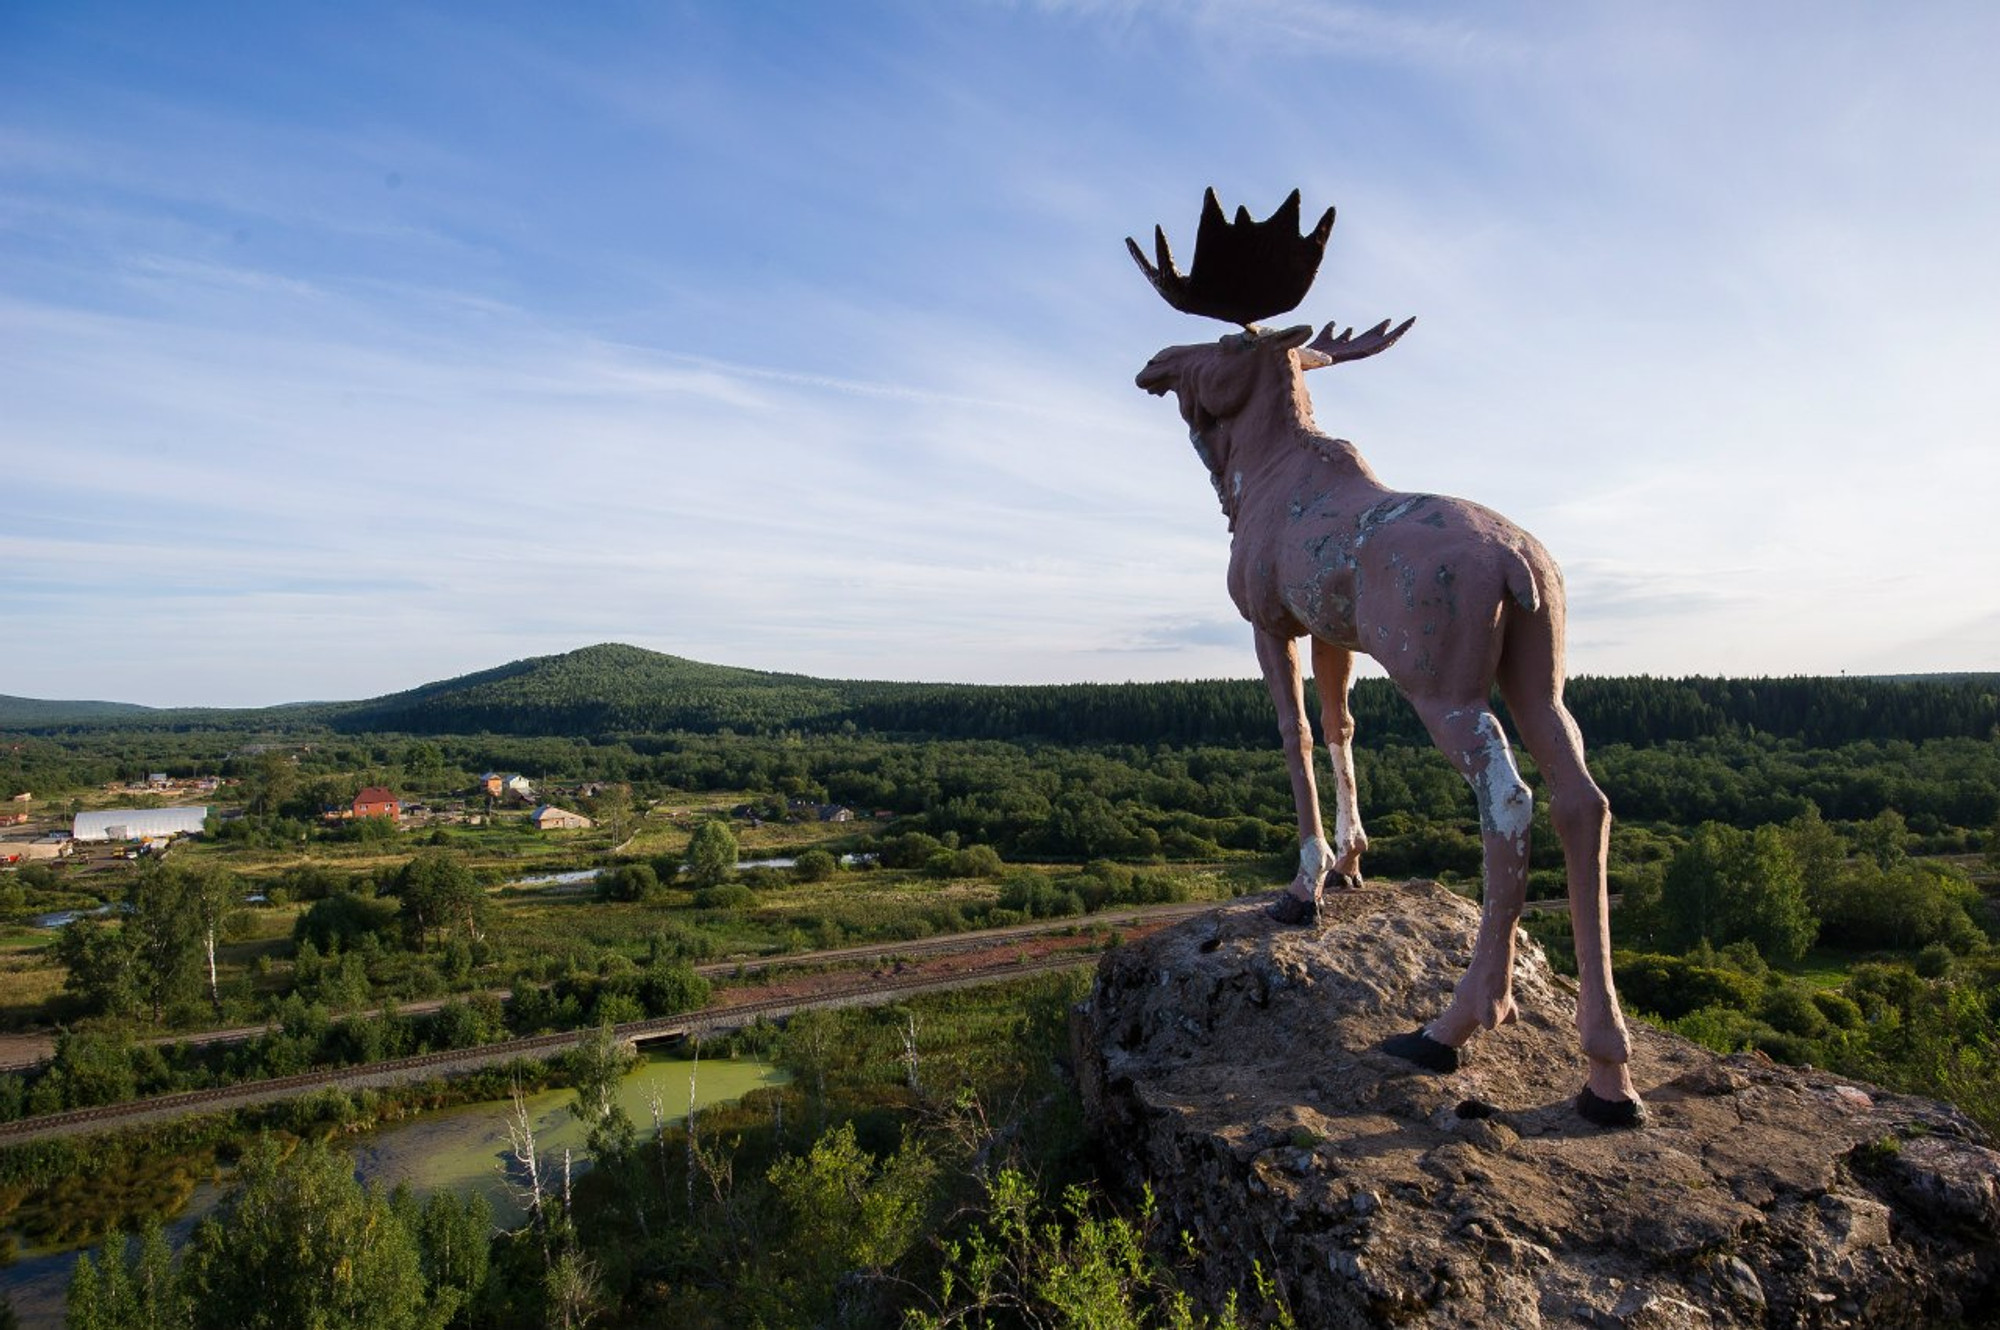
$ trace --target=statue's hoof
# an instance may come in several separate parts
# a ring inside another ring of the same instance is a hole
[[[1352,873],[1336,872],[1331,875],[1331,879],[1336,889],[1344,891],[1359,890],[1365,885],[1361,873],[1357,871]]]
[[[1302,900],[1288,890],[1281,891],[1276,901],[1266,909],[1267,915],[1281,924],[1292,926],[1311,926],[1320,923],[1320,908],[1317,900],[1309,902]]]
[[[1384,1051],[1413,1063],[1425,1070],[1440,1073],[1456,1072],[1460,1065],[1460,1050],[1436,1040],[1420,1028],[1412,1032],[1391,1037],[1383,1045]]]
[[[1599,1096],[1586,1085],[1577,1096],[1575,1107],[1579,1115],[1592,1124],[1610,1128],[1636,1128],[1646,1124],[1647,1116],[1643,1103],[1636,1099],[1609,1100]]]

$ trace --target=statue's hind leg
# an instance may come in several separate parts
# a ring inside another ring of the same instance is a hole
[[[1579,986],[1576,1022],[1588,1066],[1588,1097],[1579,1103],[1586,1116],[1607,1124],[1636,1125],[1643,1113],[1628,1069],[1631,1041],[1617,1000],[1611,966],[1606,869],[1610,815],[1607,800],[1588,772],[1581,737],[1562,700],[1560,655],[1551,638],[1531,631],[1509,641],[1509,656],[1502,664],[1498,680],[1523,744],[1535,758],[1549,793],[1551,821],[1563,847]]]
[[[1517,924],[1525,902],[1529,829],[1532,818],[1532,795],[1519,774],[1500,723],[1482,699],[1455,704],[1434,698],[1410,699],[1440,749],[1472,786],[1478,801],[1483,850],[1483,903],[1472,957],[1446,1011],[1428,1023],[1423,1032],[1432,1042],[1455,1049],[1482,1029],[1492,1029],[1518,1017],[1511,987]]]

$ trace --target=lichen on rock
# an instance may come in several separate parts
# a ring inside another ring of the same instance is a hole
[[[1520,1020],[1474,1039],[1458,1071],[1431,1075],[1381,1051],[1381,1044],[1442,1008],[1468,956],[1477,910],[1435,883],[1413,882],[1328,895],[1321,931],[1278,928],[1253,904],[1229,906],[1109,953],[1071,1025],[1080,1092],[1111,1169],[1129,1186],[1151,1185],[1173,1237],[1186,1232],[1201,1253],[1198,1292],[1213,1304],[1250,1287],[1253,1261],[1272,1273],[1301,1326],[1907,1326],[1991,1323],[2000,1313],[2000,1155],[1975,1125],[1951,1107],[1746,1054],[1725,1058],[1642,1023],[1634,1028],[1633,1071],[1651,1118],[1636,1132],[1591,1127],[1572,1108],[1585,1071],[1573,1037],[1574,990],[1524,938],[1514,977]]]

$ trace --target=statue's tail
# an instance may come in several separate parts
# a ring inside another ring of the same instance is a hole
[[[1531,613],[1537,613],[1542,607],[1541,591],[1533,568],[1530,562],[1519,548],[1509,546],[1507,564],[1504,573],[1504,581],[1508,592],[1521,607]]]

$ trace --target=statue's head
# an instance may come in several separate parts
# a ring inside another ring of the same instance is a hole
[[[1334,324],[1328,324],[1315,338],[1311,324],[1279,329],[1251,328],[1205,343],[1167,347],[1155,355],[1135,379],[1138,387],[1159,397],[1173,391],[1190,430],[1200,432],[1219,420],[1232,418],[1269,393],[1299,394],[1302,372],[1376,354],[1393,344],[1414,323],[1413,318],[1392,329],[1386,321],[1358,337],[1350,327],[1336,336]]]
[[[1316,354],[1300,350],[1313,334],[1310,324],[1284,329],[1251,329],[1210,342],[1167,347],[1152,357],[1136,378],[1137,387],[1159,397],[1172,392],[1191,431],[1202,432],[1217,421],[1234,417],[1257,395],[1260,385],[1273,389],[1308,366],[1302,359]]]

